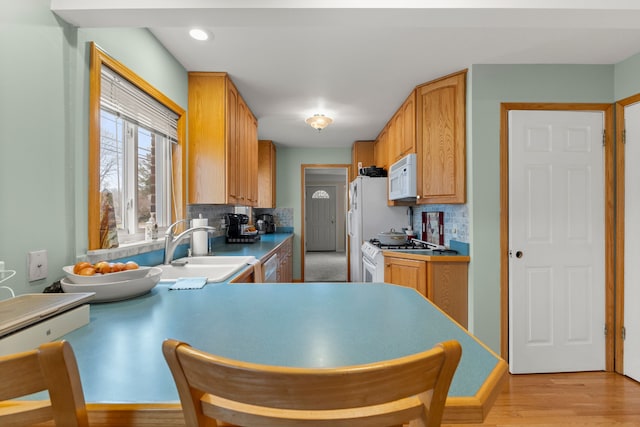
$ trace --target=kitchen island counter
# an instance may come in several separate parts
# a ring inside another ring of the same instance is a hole
[[[162,419],[162,425],[182,425],[177,392],[161,352],[161,342],[168,337],[188,342],[195,347],[224,356],[252,362],[288,366],[313,367],[335,367],[390,359],[425,350],[444,340],[455,339],[462,343],[463,355],[452,385],[445,412],[445,422],[482,422],[493,402],[507,371],[506,363],[414,290],[405,287],[383,284],[306,283],[302,284],[208,284],[203,289],[170,291],[168,285],[160,284],[147,295],[125,301],[92,305],[89,324],[62,337],[71,343],[76,353],[84,390],[94,425],[117,421],[118,425],[139,425],[152,419]]]

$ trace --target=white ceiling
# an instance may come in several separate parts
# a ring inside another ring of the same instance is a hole
[[[79,27],[147,27],[187,71],[227,71],[258,120],[258,138],[272,140],[278,145],[292,147],[348,147],[356,140],[373,140],[415,85],[478,64],[616,64],[640,51],[640,0],[324,0],[123,0],[51,0],[51,9],[68,22]],[[303,121],[315,112],[333,117],[334,123],[321,132],[315,131]],[[212,36],[207,42],[196,42],[187,35],[188,29],[196,26],[206,29]]]

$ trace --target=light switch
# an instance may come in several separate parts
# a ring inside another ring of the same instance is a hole
[[[40,250],[38,251],[32,251],[28,253],[27,268],[28,266],[28,278],[29,282],[43,279],[47,278],[48,270],[47,250]]]

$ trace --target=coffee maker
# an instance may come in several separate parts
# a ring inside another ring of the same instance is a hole
[[[273,215],[269,214],[261,214],[257,216],[258,221],[262,221],[261,228],[264,228],[264,232],[267,233],[274,233],[275,231],[275,225]]]
[[[227,237],[232,238],[238,238],[242,236],[243,227],[241,226],[248,224],[248,216],[243,214],[225,213],[225,219],[227,223]]]

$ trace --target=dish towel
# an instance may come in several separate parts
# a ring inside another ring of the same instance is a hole
[[[182,290],[197,289],[201,289],[207,282],[207,277],[191,277],[187,278],[178,278],[174,284],[168,290]]]

